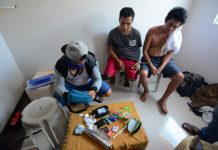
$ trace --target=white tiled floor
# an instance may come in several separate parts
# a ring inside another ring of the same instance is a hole
[[[142,86],[137,93],[136,83],[135,81],[131,92],[127,89],[120,87],[117,90],[112,87],[113,93],[111,97],[105,99],[104,103],[111,103],[115,102],[122,101],[132,100],[135,104],[138,112],[141,118],[142,123],[146,133],[148,134],[149,142],[146,150],[173,150],[177,146],[180,141],[188,135],[180,125],[184,122],[188,122],[193,124],[198,127],[202,127],[206,126],[206,125],[201,118],[197,116],[192,112],[189,109],[187,102],[190,101],[189,98],[180,97],[176,90],[170,97],[167,104],[169,112],[166,116],[159,111],[157,104],[158,99],[162,96],[170,80],[162,78],[160,82],[159,88],[156,93],[149,93],[149,97],[145,103],[141,102],[138,94],[142,92]],[[152,83],[149,87],[152,88]],[[150,79],[151,83],[153,79]]]

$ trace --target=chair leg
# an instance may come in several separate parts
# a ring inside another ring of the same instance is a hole
[[[159,85],[161,77],[161,75],[162,74],[158,75],[156,81],[154,91],[151,92],[157,92]]]
[[[120,70],[116,73],[115,78],[115,87],[118,88],[119,86],[120,74]]]

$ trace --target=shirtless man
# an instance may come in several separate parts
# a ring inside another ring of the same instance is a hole
[[[140,97],[141,101],[143,101],[143,102],[147,99],[148,95],[148,85],[147,78],[150,76],[151,72],[154,76],[161,74],[159,73],[163,73],[163,77],[170,77],[171,81],[168,86],[164,94],[160,99],[158,102],[158,104],[163,112],[166,113],[168,112],[167,106],[166,104],[167,100],[170,95],[177,87],[182,81],[184,77],[183,73],[180,70],[173,62],[172,59],[173,54],[180,48],[181,42],[177,43],[179,46],[177,50],[173,48],[165,51],[162,50],[162,48],[167,41],[167,40],[171,33],[172,33],[176,30],[180,30],[179,27],[184,24],[187,18],[187,12],[184,8],[180,7],[175,7],[168,13],[165,19],[165,24],[163,25],[153,27],[149,29],[145,38],[143,49],[143,53],[142,62],[140,70],[140,82],[141,82],[144,89],[144,91]],[[179,31],[179,32],[181,36],[181,32]]]

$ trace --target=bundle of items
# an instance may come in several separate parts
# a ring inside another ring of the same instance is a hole
[[[188,106],[189,106],[190,110],[198,116],[202,117],[202,118],[204,122],[209,124],[212,120],[212,119],[214,108],[209,106],[195,107],[194,108],[191,102],[187,102]]]
[[[119,109],[124,109],[124,111],[119,111],[111,110],[109,113],[109,109],[108,106],[102,106],[95,109],[90,114],[79,114],[79,116],[84,117],[84,123],[85,123],[87,127],[78,124],[74,131],[74,134],[80,135],[84,132],[86,134],[105,148],[107,149],[111,149],[112,148],[112,144],[110,141],[110,137],[112,141],[126,129],[128,129],[128,133],[133,134],[137,132],[140,129],[141,125],[141,121],[136,119],[132,117],[130,112],[131,108],[127,106]],[[124,123],[124,127],[120,126],[119,124],[115,123],[118,119],[119,120]],[[113,133],[117,133],[114,136],[113,135],[112,137]],[[97,120],[95,118],[101,118]],[[114,124],[111,126],[112,122]],[[111,125],[109,126],[106,125]]]

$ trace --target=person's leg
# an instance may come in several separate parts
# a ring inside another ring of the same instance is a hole
[[[171,80],[167,87],[167,88],[164,94],[158,102],[159,105],[161,109],[164,113],[167,113],[168,112],[167,105],[167,101],[168,97],[172,94],[173,91],[175,91],[179,84],[183,81],[184,77],[183,73],[179,70],[179,69],[172,61],[171,59],[170,61],[165,67],[163,71],[163,75],[164,77],[168,77],[171,76]]]
[[[113,84],[115,80],[115,76],[117,72],[119,69],[114,59],[110,56],[109,55],[107,65],[105,69],[104,74],[103,80],[107,79],[111,79],[111,83]]]
[[[210,143],[214,143],[214,142],[218,141],[218,105],[217,105],[214,110],[213,114],[213,118],[211,123],[209,123],[208,127],[201,128],[201,131],[200,129],[199,135],[200,139],[201,139]]]
[[[128,87],[130,86],[129,81],[133,81],[132,82],[136,80],[137,78],[137,73],[138,75],[137,71],[138,71],[136,67],[136,69],[131,67],[137,62],[135,60],[131,60],[123,58],[120,58],[120,60],[124,63],[125,67],[125,73],[126,73],[124,86]]]
[[[148,75],[149,71],[148,66],[145,64],[141,64],[140,67],[140,82],[142,85],[144,90],[142,94],[140,96],[140,100],[143,102],[145,102],[148,96],[148,91],[149,93],[148,86],[148,82],[147,78],[148,80]]]
[[[112,92],[111,88],[110,87],[106,82],[102,81],[102,84],[98,92],[97,93],[98,96],[103,97],[107,97],[111,96]]]
[[[98,102],[103,102],[104,101],[103,97],[108,97],[112,95],[112,91],[110,87],[106,82],[102,81],[102,83],[101,87],[97,93],[96,94],[96,98],[94,100]]]

